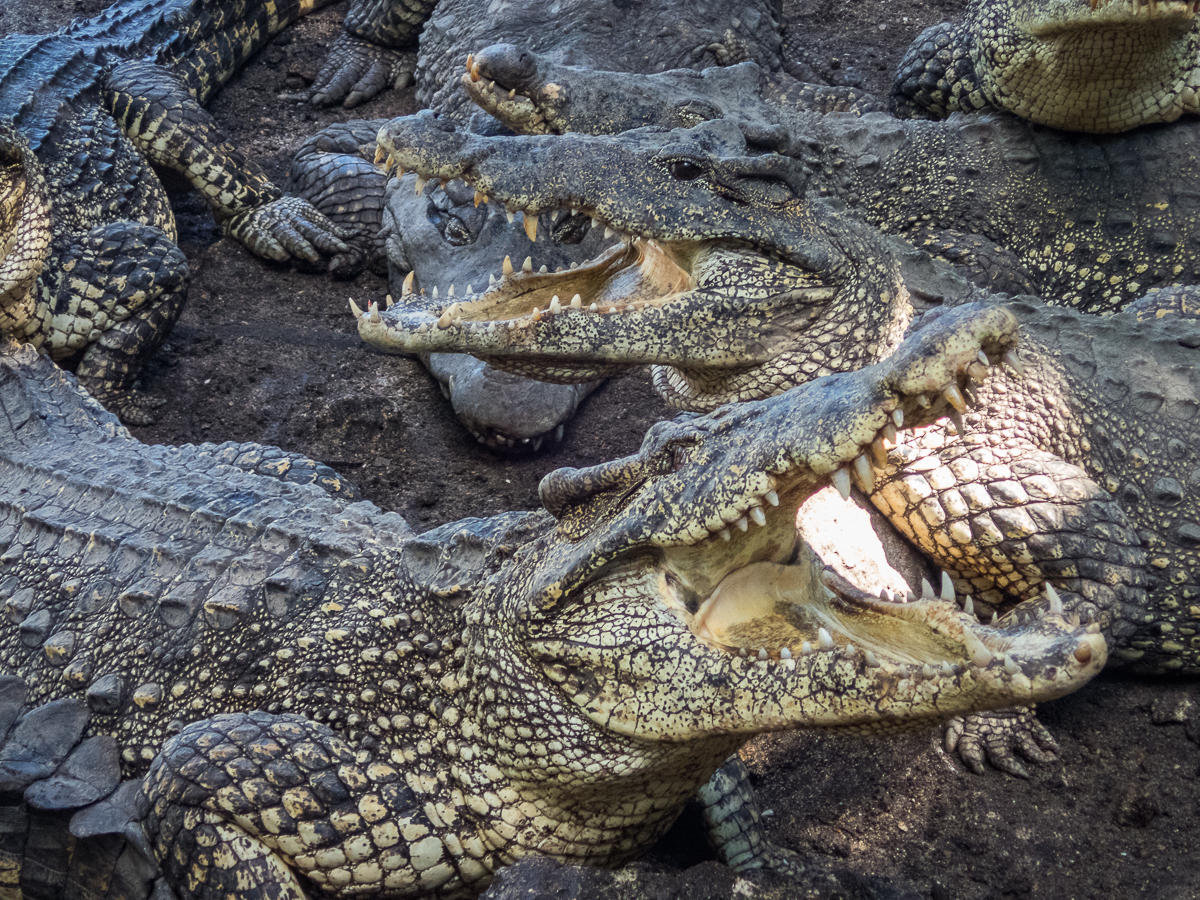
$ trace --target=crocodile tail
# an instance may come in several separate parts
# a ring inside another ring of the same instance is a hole
[[[206,103],[244,64],[279,32],[309,13],[328,4],[333,0],[257,0],[231,0],[220,4],[200,3],[196,16],[183,31],[159,56],[159,62],[170,65],[182,76],[201,104]]]

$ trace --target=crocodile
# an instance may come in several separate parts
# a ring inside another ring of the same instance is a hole
[[[740,0],[736,5],[712,0],[688,3],[685,10],[661,0],[651,3],[596,4],[593,0],[562,0],[550,6],[533,3],[493,3],[484,11],[468,0],[355,0],[346,16],[343,33],[337,38],[309,93],[313,105],[342,104],[351,108],[392,86],[404,86],[415,76],[417,101],[422,107],[439,109],[452,118],[471,115],[470,102],[457,91],[457,69],[472,50],[501,40],[555,55],[559,60],[641,72],[652,72],[681,67],[695,68],[752,60],[773,71],[781,68],[782,38],[780,32],[781,0]],[[412,50],[420,40],[415,62]]]
[[[956,115],[946,120],[899,120],[883,114],[814,113],[777,100],[766,73],[754,73],[754,63],[688,77],[675,72],[652,75],[592,71],[520,56],[500,46],[477,51],[463,77],[490,112],[513,129],[541,130],[541,122],[553,123],[553,134],[602,128],[613,134],[639,127],[677,128],[682,115],[728,120],[740,126],[750,150],[773,150],[804,161],[810,191],[848,205],[870,223],[963,266],[977,283],[996,291],[1039,294],[1053,302],[1101,314],[1118,310],[1155,286],[1200,283],[1200,260],[1196,254],[1200,165],[1192,152],[1200,124],[1191,119],[1123,134],[1091,135],[1046,128],[1007,114]],[[595,97],[608,96],[603,116],[595,115]]]
[[[1200,25],[1193,0],[1027,0],[1019,3],[970,0],[961,22],[931,25],[916,38],[900,64],[889,99],[893,112],[898,116],[942,118],[955,111],[1002,110],[1060,129],[1101,133],[1124,131],[1152,123],[1169,122],[1200,110],[1198,54],[1200,50]]]
[[[512,272],[477,294],[464,295],[428,312],[401,308],[356,310],[360,335],[383,349],[466,351],[531,376],[567,380],[652,364],[655,388],[675,407],[702,412],[732,400],[758,399],[831,372],[851,370],[886,357],[928,305],[979,302],[982,291],[920,253],[807,195],[804,164],[780,155],[749,156],[735,125],[720,120],[673,133],[648,128],[613,136],[570,135],[493,139],[463,133],[434,119],[416,117],[391,123],[385,136],[397,132],[392,161],[431,178],[462,179],[495,202],[540,212],[570,207],[623,234],[623,241],[590,264],[560,273]],[[1100,621],[1113,648],[1112,663],[1147,673],[1200,671],[1195,599],[1200,595],[1200,513],[1195,494],[1200,442],[1195,423],[1200,387],[1195,289],[1157,290],[1124,312],[1101,318],[1028,300],[1017,306],[1029,376],[997,379],[979,390],[983,422],[967,419],[951,440],[945,427],[874,455],[887,474],[875,476],[865,459],[834,480],[847,492],[854,476],[879,509],[988,611],[1018,614],[1049,582],[1064,592],[1069,609]]]
[[[249,3],[244,0],[130,0],[48,35],[8,35],[0,41],[0,319],[0,332],[45,348],[57,361],[74,362],[80,382],[131,424],[152,422],[149,402],[131,390],[142,361],[160,345],[183,308],[188,274],[167,196],[151,164],[178,171],[205,197],[223,230],[260,256],[279,261],[295,258],[316,262],[322,254],[345,251],[340,230],[300,197],[288,197],[231,144],[201,106],[270,36],[323,2],[314,0]]]
[[[981,306],[957,309],[919,332],[879,365],[813,382],[778,396],[651,428],[638,454],[588,468],[555,470],[539,486],[544,509],[450,523],[416,537],[396,513],[220,461],[210,448],[144,446],[32,347],[7,347],[0,360],[0,594],[3,598],[0,787],[35,808],[81,809],[71,824],[77,834],[96,834],[92,803],[116,782],[128,820],[107,826],[151,851],[180,900],[261,890],[264,896],[297,897],[318,893],[466,896],[482,890],[497,868],[535,852],[578,864],[612,866],[634,857],[663,831],[697,791],[723,858],[736,868],[798,869],[791,852],[763,844],[741,764],[729,756],[754,733],[805,727],[864,733],[910,727],[970,710],[1046,700],[1077,688],[1102,668],[1107,650],[1097,626],[1068,621],[1058,599],[1047,594],[1044,615],[1022,623],[981,624],[944,585],[941,596],[906,602],[879,598],[824,569],[795,539],[797,506],[902,420],[915,428],[939,416],[948,389],[964,390],[984,358],[997,365],[1016,343],[1016,319],[1002,308]]]

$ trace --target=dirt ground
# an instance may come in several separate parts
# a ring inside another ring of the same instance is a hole
[[[745,750],[773,838],[819,865],[874,876],[864,896],[912,896],[948,900],[996,898],[1200,898],[1200,720],[1196,680],[1135,680],[1109,672],[1075,695],[1040,708],[1041,718],[1062,745],[1061,758],[1024,781],[997,773],[976,777],[940,749],[940,733],[923,731],[895,738],[865,741],[830,735],[794,734],[760,737]],[[193,271],[188,307],[146,375],[146,391],[166,401],[156,425],[134,430],[146,442],[255,440],[306,453],[346,473],[377,505],[402,512],[418,531],[450,520],[536,506],[538,481],[554,467],[591,465],[635,451],[647,426],[670,413],[641,375],[610,383],[590,398],[557,447],[532,457],[502,457],[478,445],[452,415],[437,386],[414,360],[377,354],[362,344],[346,306],[383,297],[386,281],[368,273],[348,282],[263,262],[216,232],[210,214],[182,189],[175,199],[183,246]],[[292,150],[308,134],[340,119],[400,115],[416,110],[411,90],[384,96],[359,110],[317,110],[280,96],[305,87],[339,28],[345,3],[313,15],[277,39],[214,101],[211,110],[239,146],[282,184]],[[789,0],[785,6],[790,50],[808,78],[886,93],[894,67],[919,29],[958,13],[962,0]],[[720,874],[677,835],[656,852],[653,871],[670,873],[698,864],[657,888],[657,897],[752,896],[772,890],[767,881]],[[42,31],[103,8],[104,0],[7,0],[0,9],[0,31]],[[577,896],[566,880],[552,889],[557,896]]]

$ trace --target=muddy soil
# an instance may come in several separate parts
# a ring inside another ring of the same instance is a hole
[[[886,739],[859,740],[835,735],[793,734],[761,737],[745,749],[773,840],[798,851],[816,866],[869,875],[854,894],[962,900],[993,898],[1200,898],[1200,711],[1196,680],[1146,680],[1107,673],[1078,693],[1039,709],[1061,746],[1060,759],[1022,780],[994,772],[976,777],[940,748],[940,732],[922,731]],[[418,531],[458,518],[535,507],[539,478],[555,467],[588,465],[635,452],[648,425],[669,414],[642,374],[610,383],[590,398],[559,444],[536,456],[502,457],[478,445],[454,418],[436,385],[414,360],[375,353],[361,343],[347,307],[383,297],[385,280],[369,273],[347,282],[264,262],[218,234],[205,207],[182,188],[175,198],[182,239],[193,273],[189,303],[173,333],[146,373],[145,389],[165,401],[156,425],[134,430],[146,442],[256,440],[307,453],[346,473],[377,505],[402,512]],[[211,110],[239,146],[282,184],[292,151],[305,136],[338,119],[403,115],[416,109],[411,90],[386,95],[358,110],[316,110],[281,96],[310,82],[340,26],[345,3],[312,15],[276,40],[216,98]],[[788,50],[810,80],[855,85],[885,95],[896,62],[921,28],[958,13],[962,0],[787,0]],[[634,872],[661,878],[650,893],[665,897],[796,895],[787,887],[763,878],[737,879],[693,849],[687,822]],[[43,31],[106,6],[103,0],[9,1],[0,8],[0,31]],[[575,881],[546,882],[544,871],[537,892],[576,897]],[[619,878],[601,892],[606,896],[630,896]]]

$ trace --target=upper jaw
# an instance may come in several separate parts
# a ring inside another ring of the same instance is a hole
[[[1074,31],[1102,28],[1125,28],[1143,26],[1169,31],[1184,32],[1192,26],[1200,3],[1195,0],[1090,0],[1085,11],[1082,0],[1059,3],[1057,8],[1049,11],[1034,9],[1030,10],[1030,18],[1021,24],[1021,30],[1032,36],[1045,38]]]

